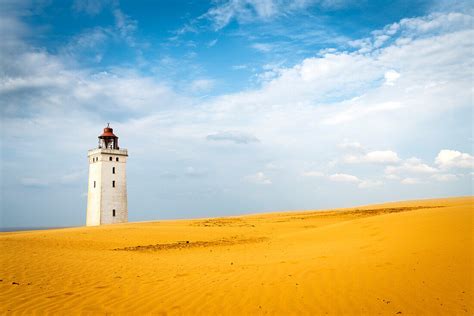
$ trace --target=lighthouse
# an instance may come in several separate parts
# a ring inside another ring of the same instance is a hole
[[[98,138],[98,147],[88,151],[89,169],[87,212],[87,217],[86,222],[87,226],[94,226],[108,224],[123,223],[128,221],[127,195],[126,174],[126,163],[128,155],[127,150],[119,147],[118,141],[118,137],[113,133],[113,129],[107,124],[102,133]]]

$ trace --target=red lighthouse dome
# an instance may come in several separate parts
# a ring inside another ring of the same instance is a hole
[[[105,127],[102,134],[98,137],[99,139],[99,148],[110,149],[119,149],[118,142],[118,137],[113,133],[113,129],[107,124],[107,127]]]

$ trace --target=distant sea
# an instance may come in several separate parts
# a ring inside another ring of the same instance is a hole
[[[0,227],[0,232],[9,232],[20,231],[39,230],[58,229],[73,227],[74,226],[64,226],[62,227]]]

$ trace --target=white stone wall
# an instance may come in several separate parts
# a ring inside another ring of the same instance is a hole
[[[110,149],[95,149],[89,151],[89,173],[87,219],[87,225],[92,226],[105,224],[122,223],[128,221],[127,188],[126,183],[126,160],[128,155],[127,150],[123,149],[118,150]],[[94,181],[96,181],[96,185],[94,189]],[[113,187],[113,181],[115,181],[115,187]],[[112,215],[115,208],[115,216]],[[115,174],[112,172],[115,167]]]
[[[88,192],[87,214],[86,225],[89,226],[93,226],[100,225],[100,212],[101,196],[100,192],[101,184],[101,164],[100,160],[97,162],[93,162],[92,158],[100,157],[97,154],[93,156],[89,155],[89,169]],[[94,185],[94,180],[95,182],[95,188]]]

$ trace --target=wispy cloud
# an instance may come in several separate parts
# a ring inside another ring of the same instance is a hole
[[[195,93],[198,92],[207,92],[211,90],[212,90],[215,85],[215,80],[209,79],[196,79],[191,82],[189,86],[191,92]]]
[[[273,49],[273,45],[268,43],[255,43],[251,45],[251,47],[261,52],[269,52]]]
[[[255,143],[259,142],[259,139],[255,136],[251,134],[243,132],[237,131],[224,131],[216,133],[205,136],[208,141],[223,142],[232,142],[236,144],[246,144]]]
[[[363,180],[354,175],[341,173],[338,173],[328,176],[328,179],[334,182],[350,183],[357,184],[357,187],[361,189],[368,189],[378,187],[383,185],[383,182],[380,180]]]
[[[405,178],[401,180],[401,183],[406,185],[410,185],[419,184],[422,182],[420,179],[416,178]]]
[[[445,182],[449,182],[458,180],[459,178],[457,175],[453,174],[436,174],[432,176],[432,178],[438,181]]]
[[[218,41],[218,39],[214,39],[210,41],[209,41],[207,45],[208,47],[212,47],[216,45]]]
[[[78,12],[82,12],[88,14],[92,16],[96,15],[102,12],[106,7],[110,6],[115,2],[111,0],[75,0],[73,4],[73,9]]]
[[[358,183],[362,181],[358,178],[359,177],[353,175],[340,173],[336,173],[329,176],[329,180],[337,182],[341,182]]]
[[[389,150],[383,151],[371,151],[365,154],[361,155],[349,155],[344,158],[344,162],[349,163],[374,163],[383,164],[396,163],[400,161],[397,153]]]
[[[340,143],[338,146],[339,148],[347,150],[363,151],[366,149],[358,142],[354,141],[350,141],[344,140],[344,142]]]
[[[240,23],[249,23],[258,20],[267,21],[271,19],[305,9],[311,6],[317,5],[322,9],[328,9],[330,10],[343,8],[352,3],[350,1],[342,0],[325,0],[321,1],[311,0],[296,1],[286,0],[228,0],[217,3],[212,7],[202,17],[212,21],[215,30],[219,30],[225,27],[234,20]]]
[[[126,40],[129,45],[134,46],[136,45],[136,40],[135,42],[134,34],[137,29],[137,21],[132,19],[128,16],[119,8],[114,8],[113,13],[115,20],[115,25],[120,34],[122,38]]]
[[[240,70],[247,69],[248,67],[248,65],[233,65],[232,68],[234,70]]]

